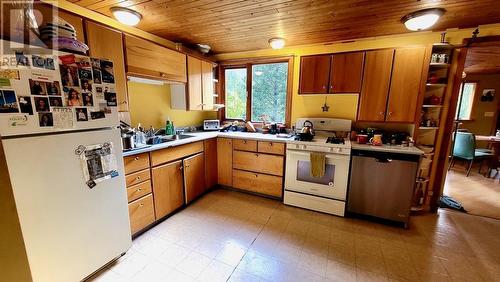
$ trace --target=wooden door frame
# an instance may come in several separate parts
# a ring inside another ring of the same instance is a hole
[[[465,63],[469,46],[477,43],[498,42],[500,41],[500,36],[487,36],[474,39],[470,38],[463,39],[463,47],[455,49],[454,53],[459,53],[454,55],[457,59],[457,63],[456,68],[450,77],[453,79],[450,102],[443,130],[441,143],[438,145],[439,149],[438,155],[436,161],[436,167],[431,188],[433,193],[429,204],[431,212],[437,212],[438,206],[438,201],[442,194],[444,189],[444,185],[446,180],[449,157],[449,153],[451,148],[451,138],[453,131],[453,125],[458,102],[460,87],[463,81],[462,75],[465,67]]]

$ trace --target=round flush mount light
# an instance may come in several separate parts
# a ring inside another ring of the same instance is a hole
[[[281,38],[272,38],[268,41],[272,49],[280,49],[284,47],[285,45],[285,39]]]
[[[433,26],[445,12],[445,10],[441,8],[431,8],[429,9],[425,9],[413,12],[406,15],[401,19],[401,23],[405,24],[406,28],[412,31],[418,31],[427,29]]]
[[[142,15],[138,12],[128,8],[122,7],[111,7],[110,10],[113,15],[120,23],[131,26],[134,26],[138,24],[142,18]]]
[[[211,48],[212,47],[207,44],[196,44],[199,50],[204,54],[206,54],[210,52]]]

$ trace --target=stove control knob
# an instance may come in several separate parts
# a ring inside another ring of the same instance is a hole
[[[329,148],[329,152],[333,152],[333,148]]]
[[[337,153],[342,153],[342,148],[337,148]]]
[[[302,145],[302,147],[301,148],[305,150],[307,147],[306,145]]]
[[[297,149],[299,149],[299,145],[298,144],[294,147]]]

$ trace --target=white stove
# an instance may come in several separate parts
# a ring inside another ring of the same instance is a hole
[[[351,143],[347,137],[351,129],[351,120],[322,118],[297,119],[296,128],[300,130],[306,120],[311,122],[316,133],[315,137],[310,141],[290,141],[287,146],[287,154],[285,176],[285,182],[284,203],[290,205],[327,213],[344,216],[348,182],[351,148]],[[325,174],[321,177],[313,177],[311,174],[311,165],[310,156],[312,152],[324,153],[325,157]],[[330,143],[333,137],[338,137],[334,140],[338,143]]]

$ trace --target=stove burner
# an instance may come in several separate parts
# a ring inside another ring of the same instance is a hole
[[[344,138],[336,137],[328,137],[326,143],[339,144],[345,144],[345,140]]]

